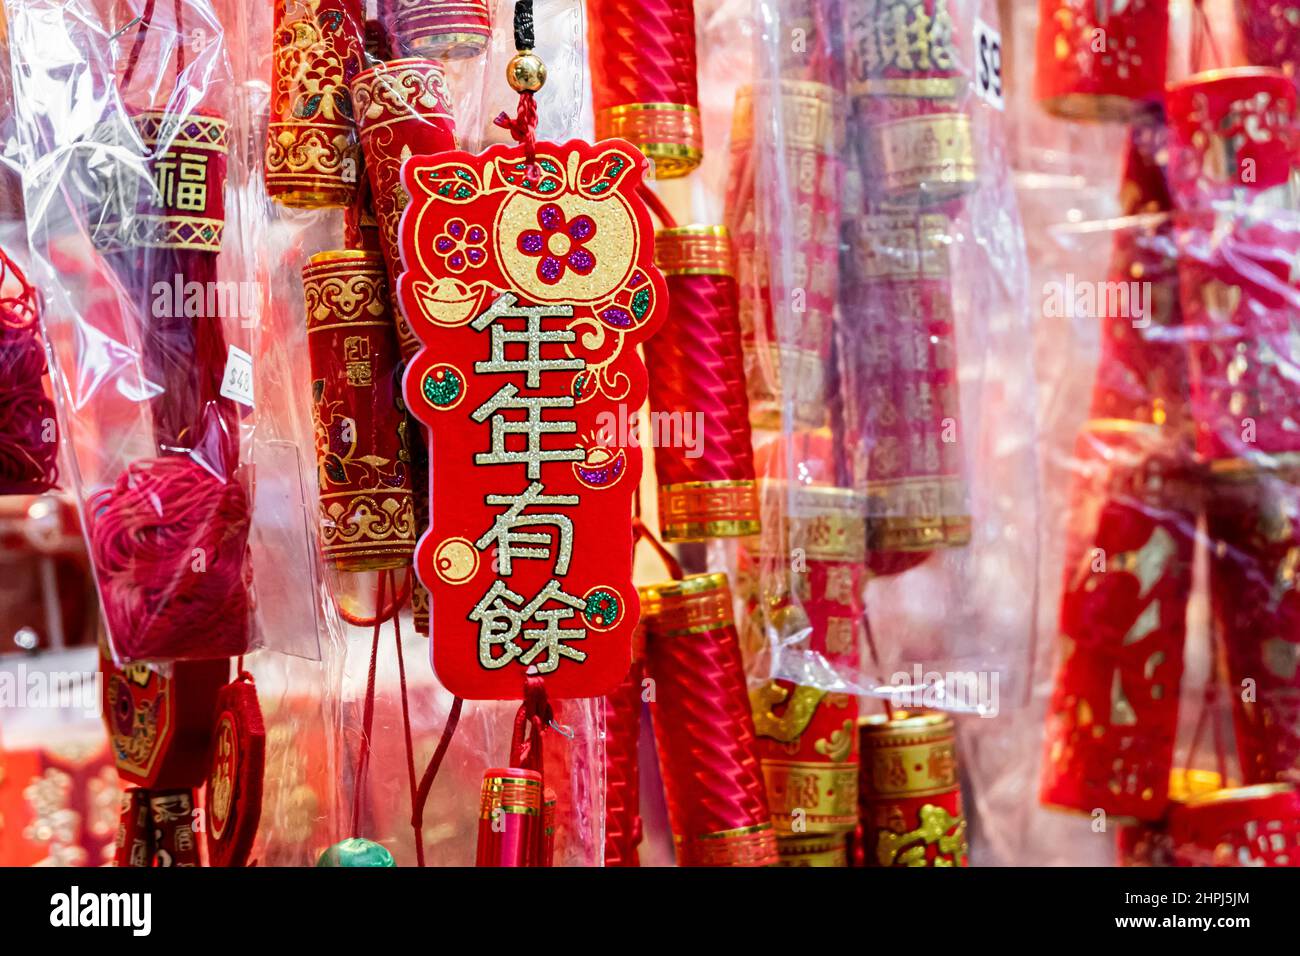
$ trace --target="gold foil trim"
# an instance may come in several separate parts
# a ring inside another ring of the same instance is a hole
[[[792,837],[778,835],[777,840],[780,861],[779,865],[785,867],[826,867],[843,868],[848,866],[847,848],[845,838],[841,836]]]
[[[655,174],[660,180],[685,176],[698,166],[702,159],[703,137],[698,109],[692,105],[668,103],[635,103],[606,108],[596,115],[596,139],[621,138],[630,142],[655,163]]]
[[[729,235],[725,226],[713,225],[689,225],[658,230],[655,237],[655,263],[665,275],[733,275]]]
[[[660,486],[658,493],[661,534],[666,543],[729,537],[744,537],[757,534],[760,528],[756,483],[751,479],[729,481],[689,482]]]
[[[830,86],[810,81],[782,80],[778,94],[786,149],[807,150],[828,154],[835,150],[837,141],[834,91]],[[751,142],[754,137],[754,104],[756,87],[751,84],[737,88],[733,112],[731,139],[732,149]],[[769,92],[765,83],[763,92]]]
[[[831,833],[850,832],[856,828],[858,821],[858,790],[859,768],[858,763],[823,763],[788,761],[764,758],[761,764],[775,826],[779,833],[793,833],[795,811],[803,810],[802,821],[808,833]]]
[[[977,179],[970,118],[960,112],[924,116],[910,117],[878,123],[871,130],[884,187],[890,194],[908,196],[920,192],[935,200],[955,198],[968,192]]]
[[[679,866],[766,866],[778,864],[779,858],[776,836],[770,821],[754,825],[690,837],[674,836]]]
[[[691,575],[681,580],[639,588],[643,620],[650,635],[663,637],[697,633],[733,625],[733,613],[728,578],[723,572]]]

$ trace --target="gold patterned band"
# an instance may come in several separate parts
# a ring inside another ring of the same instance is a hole
[[[871,135],[885,190],[894,196],[909,196],[922,191],[931,200],[953,199],[969,191],[977,178],[970,117],[959,113],[941,113],[880,122],[872,126]]]
[[[760,529],[756,484],[753,480],[731,480],[688,482],[659,486],[658,495],[661,528],[664,541],[675,542],[750,536],[758,533]]]
[[[702,129],[698,109],[691,105],[666,103],[635,103],[606,108],[596,116],[596,139],[619,138],[629,141],[655,163],[655,177],[663,179],[685,176],[698,166],[702,159]]]
[[[842,868],[848,866],[846,841],[842,835],[820,836],[809,837],[778,836],[779,865],[785,867],[833,867]]]
[[[713,225],[688,225],[658,230],[655,237],[655,263],[665,275],[733,275],[729,235],[726,227]]]
[[[697,633],[733,625],[733,612],[728,579],[726,573],[706,573],[687,576],[681,580],[639,588],[642,615],[647,631],[659,637]]]
[[[764,515],[783,514],[783,534],[769,538],[763,546],[766,557],[783,557],[790,554],[792,548],[800,548],[807,559],[813,561],[860,563],[865,561],[867,552],[866,529],[867,498],[856,490],[829,486],[803,485],[775,479],[765,479],[762,483],[761,494]]]
[[[873,799],[933,796],[952,792],[958,788],[954,725],[951,717],[941,712],[912,714],[897,710],[893,718],[880,714],[861,717],[858,722],[863,772],[869,774]]]
[[[971,517],[967,514],[965,483],[957,476],[921,476],[893,481],[870,482],[868,486],[869,512],[867,523],[868,547],[876,552],[927,550],[936,547],[966,545],[971,538]]]
[[[798,816],[809,834],[851,832],[858,824],[858,763],[821,763],[765,759],[761,763],[775,825],[781,834],[793,833],[797,810],[804,812]]]
[[[753,428],[778,430],[782,427],[784,400],[782,382],[791,382],[789,397],[793,408],[793,417],[798,424],[819,428],[825,423],[827,408],[825,397],[825,363],[821,355],[814,351],[772,343],[765,349],[752,351],[746,358],[746,374],[750,403],[750,418]]]
[[[677,858],[679,866],[769,866],[779,863],[779,857],[776,837],[771,823],[763,823],[752,826],[687,838],[675,836]]]
[[[835,98],[833,88],[824,84],[808,81],[783,80],[780,84],[779,92],[784,144],[787,149],[808,150],[828,154],[835,150],[837,141],[834,106]],[[754,111],[756,98],[771,95],[770,87],[743,86],[737,89],[733,115],[731,139],[733,149],[753,141],[754,135]],[[768,103],[766,109],[775,109],[775,104]]]
[[[543,809],[543,792],[541,780],[534,777],[504,776],[485,776],[482,786],[480,810],[480,819],[490,820],[497,809],[506,814],[541,816]]]

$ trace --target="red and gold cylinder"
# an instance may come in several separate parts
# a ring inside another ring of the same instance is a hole
[[[639,627],[634,640],[634,660],[625,679],[612,693],[600,700],[605,724],[605,836],[604,865],[609,866],[639,866],[638,847],[642,834],[639,794],[639,755],[644,667],[644,631]]]
[[[944,713],[896,711],[893,716],[873,715],[860,718],[858,725],[862,761],[860,787],[862,865],[871,867],[914,866],[967,866],[968,844],[959,780],[953,720]]]
[[[702,126],[698,106],[694,0],[589,0],[587,8],[596,139],[620,138],[632,143],[654,162],[656,178],[665,179],[685,176],[699,165],[703,154]]]
[[[324,558],[342,571],[359,571],[406,567],[412,559],[416,533],[407,418],[400,403],[400,360],[392,320],[384,262],[378,253],[361,250],[337,250],[312,255],[303,272],[312,385],[312,404],[319,478],[320,540]]]
[[[970,541],[971,521],[963,459],[949,244],[951,221],[943,212],[883,211],[860,217],[848,226],[853,283],[844,289],[837,342],[840,347],[841,388],[845,397],[842,420],[852,482],[868,496],[868,550],[876,554],[962,546]]]
[[[1040,0],[1034,96],[1050,113],[1068,119],[1126,122],[1159,103],[1164,90],[1168,59],[1170,13],[1168,0]]]
[[[1271,783],[1217,790],[1191,797],[1171,814],[1169,829],[1173,840],[1176,866],[1229,866],[1300,867],[1300,795],[1292,784]]]
[[[187,789],[153,790],[148,792],[148,812],[153,829],[152,842],[153,865],[159,867],[196,867],[200,865],[199,849],[194,828],[195,792]]]
[[[1175,206],[1183,311],[1192,345],[1192,409],[1197,427],[1197,452],[1217,471],[1265,470],[1300,452],[1300,397],[1292,379],[1300,353],[1290,317],[1300,310],[1300,286],[1293,264],[1300,255],[1300,230],[1293,221],[1300,204],[1293,192],[1299,128],[1295,84],[1278,70],[1244,68],[1197,75],[1169,88],[1170,178]]]
[[[771,566],[797,566],[790,577],[791,591],[752,605],[783,644],[797,642],[801,651],[814,654],[827,663],[831,674],[851,675],[857,667],[866,574],[864,500],[848,489],[769,482],[766,494],[787,494],[783,533],[769,541],[762,561]],[[787,679],[770,679],[749,691],[769,804],[780,843],[816,835],[852,833],[858,823],[858,701],[851,692],[797,684]]]
[[[695,225],[661,230],[656,234],[655,258],[669,285],[669,319],[644,347],[649,382],[650,425],[654,440],[661,536],[669,542],[753,535],[759,531],[759,517],[737,307],[737,289],[732,273],[728,235],[725,227]]]
[[[1246,785],[1295,779],[1300,772],[1300,506],[1300,467],[1242,478],[1220,477],[1212,483],[1206,504],[1206,526],[1210,544],[1210,596],[1214,632],[1225,659],[1240,764]]]
[[[148,867],[152,865],[153,852],[152,823],[149,811],[148,791],[136,786],[123,791],[118,826],[115,841],[114,865],[118,867]]]
[[[846,85],[852,109],[851,125],[868,194],[874,201],[937,202],[964,195],[973,188],[977,175],[970,115],[971,75],[957,49],[951,0],[845,0]]]
[[[1192,797],[1221,789],[1224,782],[1219,774],[1211,771],[1176,768],[1171,774],[1169,785],[1169,810],[1157,820],[1123,822],[1116,830],[1117,865],[1124,867],[1170,867],[1176,865],[1174,838],[1169,829],[1170,812],[1184,805]]]
[[[403,54],[440,60],[462,59],[482,55],[492,35],[488,0],[381,0],[381,14],[388,34]]]
[[[815,836],[783,837],[779,841],[779,866],[786,867],[846,868],[848,863],[846,834],[822,834]]]
[[[794,424],[816,428],[826,424],[826,383],[839,270],[840,187],[843,169],[837,146],[842,139],[836,119],[834,88],[820,82],[787,80],[778,84],[738,88],[734,109],[724,215],[735,255],[745,379],[749,396],[751,421],[755,428],[778,429],[786,417]],[[765,182],[764,152],[775,148],[754,118],[778,110],[782,120],[784,150],[777,164],[778,182]],[[771,201],[793,210],[794,219],[789,229],[777,236],[759,226],[772,219]],[[780,200],[769,199],[774,188],[786,191]]]
[[[677,856],[680,866],[771,866],[778,861],[777,843],[764,787],[739,644],[733,618],[730,588],[725,574],[702,574],[640,589],[643,619],[646,629],[646,674],[654,682],[651,714]]]
[[[1244,37],[1246,57],[1253,64],[1281,69],[1294,80],[1300,63],[1300,7],[1290,0],[1237,0],[1238,18]]]
[[[401,213],[409,199],[400,181],[401,164],[407,155],[439,153],[457,147],[451,97],[441,66],[429,59],[405,58],[379,64],[357,75],[351,83],[353,103],[375,216],[379,225],[380,242],[389,272],[390,290],[394,290],[402,267],[397,244],[397,231]],[[421,345],[400,311],[396,310],[398,342],[403,360],[412,357]]]
[[[353,199],[360,170],[349,82],[363,69],[365,60],[365,20],[362,0],[275,0],[270,114],[264,163],[266,190],[272,198],[288,206],[305,207],[347,206]]]
[[[517,768],[497,768],[487,770],[482,784],[476,861],[478,867],[520,867],[541,865],[544,840],[544,799],[542,775],[536,771]]]

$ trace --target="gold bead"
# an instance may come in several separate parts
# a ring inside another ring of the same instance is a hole
[[[544,64],[539,57],[530,51],[520,51],[510,61],[507,68],[507,79],[512,89],[517,92],[538,92],[545,83],[547,72]]]

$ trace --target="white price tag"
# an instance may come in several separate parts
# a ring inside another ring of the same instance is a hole
[[[228,356],[220,391],[222,396],[250,407],[254,407],[253,359],[251,355],[232,345],[228,350]]]
[[[1000,32],[977,17],[974,30],[976,66],[974,80],[977,94],[983,99],[999,110],[1004,110],[1005,106],[1002,68],[1002,42]]]

